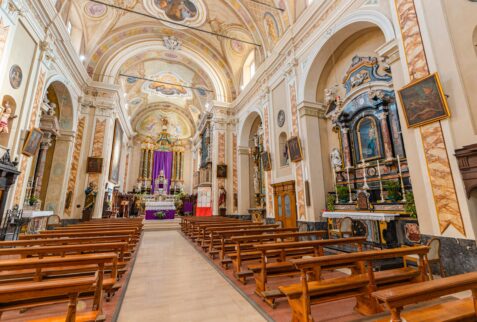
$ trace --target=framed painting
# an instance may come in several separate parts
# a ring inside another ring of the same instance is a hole
[[[43,136],[43,132],[38,128],[33,128],[29,133],[26,140],[21,153],[27,156],[32,156],[36,154],[40,146],[41,141]]]
[[[123,134],[121,126],[118,120],[116,120],[114,130],[113,144],[110,163],[109,176],[110,181],[116,184],[120,183],[119,182],[120,162],[121,153],[121,149]]]
[[[88,157],[87,162],[87,173],[100,173],[102,172],[103,158],[101,157]]]
[[[294,162],[298,162],[302,160],[303,160],[302,150],[300,140],[298,137],[291,137],[287,142],[289,156],[291,161]]]
[[[377,159],[381,157],[381,146],[379,136],[379,129],[375,118],[370,116],[366,116],[359,121],[357,125],[357,133],[356,133],[358,140],[359,154],[360,160],[365,160],[365,161]]]
[[[217,178],[227,178],[227,165],[223,164],[219,164],[218,166],[217,164]]]
[[[409,128],[422,126],[431,123],[439,121],[450,117],[450,113],[445,95],[443,92],[438,73],[436,73],[411,83],[398,91],[402,104],[407,125]]]
[[[271,157],[270,152],[269,152],[266,151],[261,153],[261,158],[262,164],[264,171],[271,171],[272,169],[271,161]]]

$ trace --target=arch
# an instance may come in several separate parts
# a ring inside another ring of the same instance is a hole
[[[67,122],[64,122],[62,127],[61,122],[60,125],[61,130],[74,131],[76,130],[78,117],[79,113],[78,114],[79,105],[77,97],[78,97],[78,93],[70,86],[70,82],[64,76],[59,74],[56,74],[49,77],[46,82],[44,89],[43,97],[45,97],[47,91],[53,83],[57,87],[62,89],[68,96],[67,104],[63,104],[60,108],[65,113],[64,118],[68,117]],[[71,123],[71,126],[66,126],[65,127],[66,123]]]
[[[250,133],[254,122],[257,117],[260,117],[260,119],[263,119],[262,114],[257,109],[253,109],[248,113],[241,123],[240,128],[239,126],[238,145],[241,147],[248,147],[248,143]]]
[[[57,108],[56,112],[57,114],[60,130],[65,131],[72,131],[75,125],[75,110],[73,106],[73,101],[69,90],[67,86],[62,82],[58,80],[53,80],[47,85],[45,94],[51,102],[52,100],[49,98],[56,98],[56,101],[53,101]]]
[[[348,38],[362,30],[372,27],[377,27],[383,32],[386,43],[395,39],[395,33],[394,28],[390,20],[380,12],[372,10],[360,10],[349,15],[341,20],[332,28],[334,32],[330,38],[326,33],[320,37],[311,50],[309,56],[311,61],[305,66],[301,82],[304,86],[298,86],[298,98],[310,102],[316,102],[316,97],[317,85],[328,60],[334,51]]]

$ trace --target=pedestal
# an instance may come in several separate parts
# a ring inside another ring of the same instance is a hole
[[[255,223],[262,223],[265,221],[266,209],[264,208],[250,208],[248,211],[252,218],[252,222]]]

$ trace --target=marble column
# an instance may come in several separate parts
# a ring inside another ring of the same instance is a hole
[[[34,184],[33,182],[34,191],[33,195],[39,197],[41,193],[42,189],[42,183],[45,167],[47,152],[51,144],[51,139],[50,134],[45,133],[41,143],[38,155],[34,178]]]
[[[340,127],[342,140],[343,150],[345,164],[345,168],[351,168],[352,166],[351,149],[349,141],[349,128],[345,127]]]
[[[393,155],[391,138],[388,124],[387,120],[388,116],[388,112],[384,111],[385,110],[380,110],[380,113],[378,114],[378,118],[380,122],[381,129],[384,147],[385,161],[389,162],[393,160]]]

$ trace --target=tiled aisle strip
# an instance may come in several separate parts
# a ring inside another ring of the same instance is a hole
[[[201,255],[182,237],[178,231],[157,231],[153,232],[145,232],[143,238],[138,255],[119,315],[118,322],[145,322],[150,321],[171,322],[175,321],[186,322],[205,321],[209,322],[242,321],[266,321]]]

